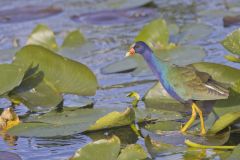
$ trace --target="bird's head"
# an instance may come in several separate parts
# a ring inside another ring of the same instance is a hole
[[[143,55],[145,51],[148,47],[146,43],[141,41],[137,41],[139,42],[136,42],[131,46],[129,50],[126,54],[126,57],[135,55],[137,53]]]

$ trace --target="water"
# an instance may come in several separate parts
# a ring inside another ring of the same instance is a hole
[[[211,62],[217,62],[240,68],[239,66],[227,61],[222,56],[227,53],[218,42],[223,39],[226,34],[237,28],[236,26],[224,28],[222,22],[222,17],[210,13],[206,14],[203,13],[214,10],[220,10],[224,12],[230,11],[224,1],[195,1],[187,0],[177,1],[155,0],[155,8],[149,8],[145,10],[139,16],[139,12],[133,13],[127,10],[116,14],[123,15],[122,19],[114,19],[116,15],[110,16],[103,15],[102,19],[98,20],[99,17],[91,18],[96,11],[106,10],[107,8],[104,4],[105,0],[71,0],[67,1],[59,0],[46,1],[44,0],[32,1],[24,0],[20,1],[10,0],[6,1],[0,0],[0,10],[8,9],[30,5],[34,5],[38,6],[43,4],[47,6],[53,5],[62,8],[64,11],[54,16],[22,22],[5,24],[0,24],[0,49],[8,49],[13,47],[13,42],[17,39],[22,47],[25,44],[27,37],[35,26],[40,23],[46,24],[56,32],[59,44],[64,35],[66,35],[66,31],[70,31],[79,28],[89,41],[93,43],[94,51],[92,55],[74,55],[76,59],[89,66],[97,76],[100,86],[107,88],[103,90],[98,90],[96,96],[91,98],[95,101],[94,107],[124,108],[129,105],[130,99],[126,98],[126,94],[133,90],[138,92],[142,96],[155,83],[151,82],[138,85],[114,88],[113,85],[127,83],[137,81],[149,80],[156,79],[152,76],[146,76],[136,77],[132,76],[128,73],[122,74],[103,75],[100,71],[101,68],[115,61],[122,59],[127,49],[132,42],[134,38],[145,23],[157,17],[162,17],[180,25],[192,22],[202,22],[214,27],[214,32],[205,40],[196,43],[203,46],[208,54],[205,60]],[[33,159],[37,160],[46,159],[60,160],[69,158],[77,149],[94,140],[104,137],[105,132],[97,132],[99,133],[88,135],[78,134],[66,137],[52,138],[25,138],[11,139],[7,141],[0,139],[0,150],[13,152],[18,154],[24,159],[29,160]],[[163,159],[185,159],[184,153],[163,155]],[[134,134],[129,133],[131,138],[127,139],[125,143],[133,143],[137,141],[136,136],[134,139]],[[85,14],[80,21],[75,22],[71,19],[75,14],[75,18],[81,14]],[[9,103],[5,100],[0,103],[2,108],[7,107]],[[210,150],[206,150],[207,158],[215,154]],[[230,9],[239,11],[238,7]],[[25,112],[24,107],[21,112]],[[115,134],[120,132],[113,131]],[[216,159],[220,158],[212,156]],[[140,105],[143,106],[142,102]]]

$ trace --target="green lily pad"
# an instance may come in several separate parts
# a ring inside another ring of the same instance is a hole
[[[208,133],[215,134],[227,127],[234,122],[239,119],[240,119],[240,112],[229,112],[231,113],[227,113],[223,115],[216,121],[215,122],[211,128],[212,129],[208,130]]]
[[[38,25],[37,25],[30,35],[26,43],[28,45],[30,44],[39,45],[52,50],[58,50],[58,46],[56,42],[55,36],[52,30],[45,25],[41,24],[40,24]]]
[[[81,34],[79,30],[75,30],[75,31],[70,32],[65,38],[62,45],[63,48],[71,48],[80,47],[85,41],[85,39],[82,33]]]
[[[86,66],[82,64],[56,54],[50,50],[40,46],[34,45],[28,45],[30,46],[23,47],[16,55],[15,59],[13,63],[24,68],[25,68],[31,65],[35,66],[39,66],[38,70],[44,72],[44,79],[51,84],[51,87],[55,87],[55,89],[61,93],[65,93],[76,94],[84,96],[90,96],[95,94],[97,87],[97,80],[95,76],[91,70]]]
[[[167,25],[165,21],[166,20],[161,19],[157,19],[152,21],[148,24],[143,27],[139,33],[135,38],[134,40],[135,42],[140,41],[142,41],[146,43],[151,49],[155,51],[157,49],[165,48],[168,44],[169,40],[169,33]]]
[[[131,2],[127,0],[117,0],[113,1],[109,0],[105,2],[104,1],[104,5],[103,7],[105,6],[106,8],[106,5],[108,10],[110,8],[115,9],[120,9],[133,8],[142,6],[147,4],[153,1],[151,0],[136,0],[133,2],[132,0]]]
[[[0,64],[0,74],[2,75],[0,81],[0,95],[2,95],[10,91],[14,88],[20,85],[20,83],[21,83],[25,73],[25,70],[22,68],[18,66],[9,64]]]
[[[135,108],[134,110],[136,115],[136,119],[139,123],[140,122],[147,120],[151,120],[166,121],[181,119],[182,117],[182,116],[179,112],[173,111],[164,110],[157,108],[159,109],[151,108],[142,109],[138,108]]]
[[[156,54],[158,58],[169,62],[170,63],[181,66],[183,66],[194,63],[198,62],[202,60],[203,60],[206,55],[204,49],[198,46],[178,46],[178,47],[171,49],[163,51],[156,52]]]
[[[206,38],[213,32],[213,28],[210,26],[205,24],[197,23],[192,23],[184,25],[183,25],[177,38],[179,39],[178,42],[178,44],[184,44],[189,43]]]
[[[133,123],[135,119],[135,113],[133,109],[131,108],[127,108],[125,111],[121,112],[112,112],[97,120],[95,124],[91,125],[89,129],[87,130],[90,131],[104,129],[109,128],[123,126],[129,125]]]
[[[239,79],[240,81],[240,70],[224,65],[215,63],[203,62],[198,62],[200,63],[195,63],[190,66],[192,66],[197,69],[197,70],[201,72],[205,72],[212,76],[213,79],[219,82],[228,84],[232,84],[232,85],[238,81]]]
[[[240,35],[240,29],[238,29],[234,31],[228,35],[226,37],[221,43],[225,48],[226,49],[232,53],[235,54],[239,55],[240,53],[240,41],[239,43]]]
[[[12,99],[15,101],[19,101],[29,107],[31,111],[43,110],[43,107],[46,107],[48,109],[52,107],[52,108],[58,105],[63,99],[61,94],[44,79],[44,75],[43,72],[39,72],[29,77],[25,78],[19,86],[15,88],[9,93],[10,99]]]
[[[171,152],[171,153],[183,151],[184,149],[184,147],[180,147],[170,144],[164,143],[160,141],[156,141],[150,138],[150,136],[146,136],[144,139],[145,141],[145,145],[149,153],[151,154],[152,158],[155,158],[158,154],[167,153]]]
[[[126,148],[122,149],[120,154],[118,158],[116,159],[119,160],[143,160],[147,158],[147,154],[143,148],[142,149],[141,145],[137,144],[130,144],[132,145],[127,145]]]
[[[232,62],[240,63],[240,58],[232,55],[225,55],[224,58]]]
[[[22,158],[18,155],[15,153],[4,151],[0,151],[0,160],[22,160]]]
[[[116,160],[120,151],[120,141],[118,137],[114,136],[112,138],[108,139],[104,139],[96,141],[86,145],[86,146],[76,151],[73,157],[69,158],[72,160],[95,160],[93,159],[100,160]]]
[[[146,107],[151,108],[162,109],[172,111],[172,110],[179,111],[185,111],[189,109],[189,107],[187,107],[177,101],[171,97],[170,96],[164,89],[160,83],[161,82],[157,82],[153,87],[148,90],[146,94],[145,94],[143,99],[146,106]]]
[[[63,108],[63,112],[58,112],[54,110],[43,115],[35,116],[34,117],[30,116],[26,121],[8,130],[8,133],[12,135],[30,137],[46,137],[63,136],[70,135],[83,132],[85,131],[101,117],[105,115],[110,112],[110,110],[104,109],[85,109],[67,108]]]
[[[171,121],[161,121],[159,122],[147,124],[147,125],[143,127],[146,129],[152,132],[157,134],[162,132],[163,131],[173,131],[180,130],[181,124],[182,124],[181,122]]]

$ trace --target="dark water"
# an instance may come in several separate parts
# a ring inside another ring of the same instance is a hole
[[[0,20],[3,16],[6,21],[0,21],[0,49],[11,49],[17,40],[22,47],[26,41],[27,37],[35,26],[40,23],[46,24],[56,32],[59,44],[61,43],[66,31],[70,31],[79,28],[92,43],[94,48],[92,53],[88,55],[81,54],[79,55],[74,55],[74,58],[89,66],[97,76],[100,86],[108,88],[104,90],[98,90],[96,96],[91,98],[95,101],[94,107],[124,108],[129,105],[130,99],[126,98],[126,94],[134,90],[138,92],[142,96],[154,83],[147,83],[125,87],[121,87],[116,88],[110,86],[137,81],[149,80],[156,79],[152,76],[147,76],[135,77],[128,74],[120,74],[104,75],[99,72],[101,68],[115,61],[122,59],[128,47],[133,41],[133,39],[144,24],[153,19],[159,17],[165,18],[180,25],[188,23],[202,22],[213,27],[213,32],[208,38],[193,43],[203,46],[208,54],[206,61],[222,63],[233,66],[233,63],[226,61],[222,56],[227,53],[218,42],[238,26],[224,28],[222,19],[224,13],[231,12],[240,12],[240,6],[234,5],[233,9],[224,1],[206,1],[202,0],[198,1],[183,0],[179,1],[155,0],[155,4],[147,8],[143,8],[125,9],[115,12],[106,7],[104,0],[71,0],[67,1],[57,0],[48,1],[42,0],[33,1],[23,0],[19,1],[11,0],[6,1],[0,0],[0,11],[4,10],[10,10],[11,12],[27,5],[41,6],[43,5],[47,7],[53,5],[58,8],[62,8],[62,11],[58,10],[51,11],[48,17],[44,10],[42,14],[32,13],[32,16],[23,18],[14,16],[11,20],[11,13],[0,12]],[[65,137],[53,138],[18,138],[16,141],[12,140],[6,141],[0,139],[0,150],[13,152],[18,154],[24,159],[28,160],[33,159],[37,160],[48,159],[53,159],[57,160],[69,158],[75,151],[75,150],[92,141],[103,137],[105,131],[93,134],[85,135],[79,134]],[[188,159],[181,153],[163,156],[163,159]],[[125,137],[127,143],[133,143],[137,140],[132,133]],[[4,99],[0,101],[1,108],[7,107],[10,103]],[[212,150],[206,150],[207,158],[215,154]],[[18,113],[24,113],[26,109],[20,108]],[[8,58],[5,59],[0,57],[1,61],[7,62]],[[22,16],[29,16],[26,12]],[[219,160],[219,157],[212,157]],[[141,102],[141,106],[145,105]],[[139,143],[143,143],[140,139]]]

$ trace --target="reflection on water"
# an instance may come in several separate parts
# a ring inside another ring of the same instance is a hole
[[[113,87],[109,86],[136,81],[153,80],[154,76],[147,76],[135,77],[127,73],[107,75],[103,75],[99,72],[101,68],[115,61],[122,59],[127,49],[132,42],[137,33],[146,22],[157,17],[162,17],[171,22],[175,22],[179,24],[202,22],[211,25],[214,29],[214,33],[205,40],[196,43],[203,46],[208,54],[206,61],[222,63],[240,68],[240,66],[227,61],[222,57],[226,52],[218,43],[228,33],[235,29],[238,26],[233,26],[225,29],[222,24],[222,16],[209,15],[211,10],[219,9],[223,12],[228,10],[222,1],[195,1],[187,0],[177,1],[155,0],[156,5],[144,10],[142,15],[141,9],[136,9],[129,11],[121,10],[116,12],[110,11],[106,11],[106,7],[95,9],[96,5],[96,1],[103,4],[105,0],[86,0],[82,1],[72,0],[66,1],[60,0],[44,1],[46,0],[32,1],[23,0],[21,1],[10,0],[1,2],[0,10],[9,9],[16,7],[22,7],[26,4],[31,5],[55,5],[62,8],[63,12],[57,15],[40,19],[35,18],[35,20],[10,24],[0,24],[0,43],[1,49],[5,49],[12,48],[13,39],[18,39],[21,45],[25,44],[27,37],[36,24],[43,23],[54,29],[57,34],[58,42],[67,31],[79,28],[93,44],[91,47],[91,53],[83,56],[84,53],[69,55],[90,67],[98,77],[99,84],[107,89],[97,91],[97,95],[94,97],[95,107],[105,107],[124,108],[128,105],[130,100],[126,98],[126,94],[133,90],[139,92],[141,96],[154,84],[150,82],[138,85]],[[137,142],[137,137],[127,127],[114,130],[106,131],[100,131],[95,133],[79,134],[65,137],[47,138],[26,138],[22,137],[18,138],[5,135],[5,140],[0,139],[0,146],[1,150],[17,153],[24,159],[28,160],[32,159],[36,160],[49,159],[57,160],[69,158],[76,150],[92,140],[96,140],[112,134],[118,135],[124,144]],[[206,155],[210,158],[219,159],[212,150],[200,150],[192,149],[192,152],[171,153],[164,155],[158,155],[167,159],[192,159],[192,155],[198,159]],[[0,52],[0,61],[9,62],[13,54],[9,50],[10,57],[6,56],[5,52]],[[7,106],[9,102],[0,100],[1,109]],[[24,109],[18,109],[18,113],[26,113]],[[104,10],[104,12],[97,12],[97,17],[92,15],[97,11]],[[209,12],[209,14],[203,14],[203,12]],[[70,17],[74,16],[73,21]]]

